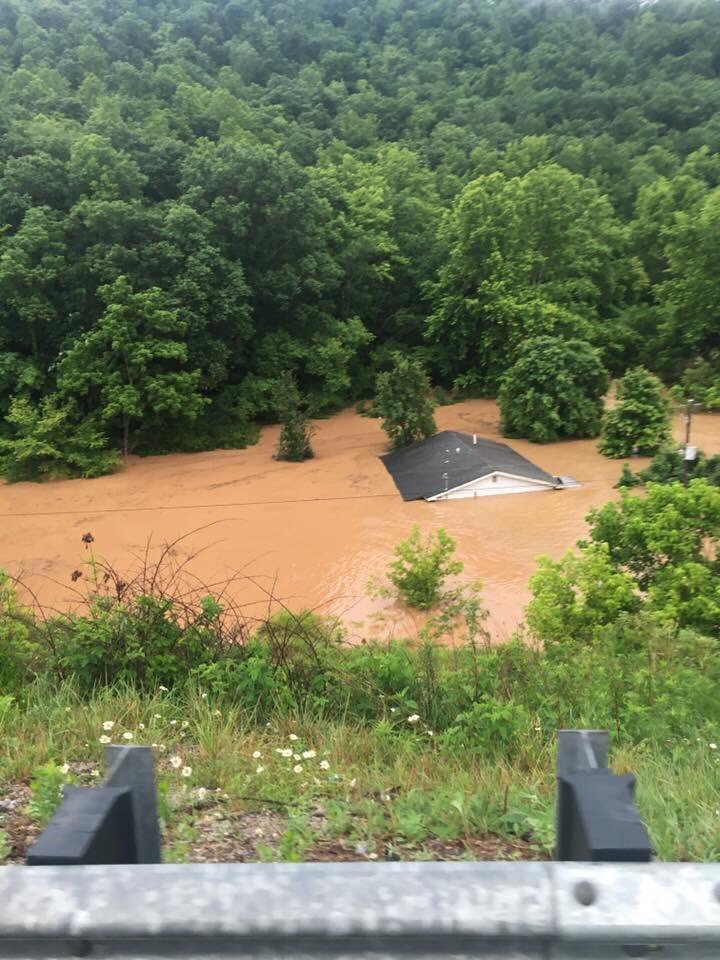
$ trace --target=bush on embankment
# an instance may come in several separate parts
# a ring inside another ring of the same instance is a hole
[[[720,677],[715,641],[690,630],[675,630],[642,610],[621,612],[612,623],[572,619],[561,610],[559,624],[569,632],[561,642],[529,643],[519,637],[498,647],[478,642],[472,634],[456,647],[441,646],[427,636],[411,641],[346,645],[340,627],[311,613],[281,612],[253,629],[211,597],[201,597],[194,606],[182,599],[127,590],[120,596],[93,596],[84,612],[40,618],[21,606],[7,579],[0,595],[0,677],[4,692],[22,705],[35,681],[48,689],[61,682],[70,683],[80,699],[91,700],[101,688],[123,684],[135,690],[140,700],[162,687],[179,692],[199,688],[219,705],[239,707],[253,716],[259,725],[286,713],[368,726],[387,725],[388,735],[414,715],[444,749],[509,760],[525,755],[528,743],[552,740],[558,727],[610,728],[617,743],[663,742],[696,735],[720,720],[720,703],[715,695]],[[554,629],[538,614],[548,589],[554,598],[560,572],[546,570],[534,604],[536,632]]]

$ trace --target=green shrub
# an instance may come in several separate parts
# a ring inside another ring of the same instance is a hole
[[[11,581],[0,570],[0,693],[20,695],[26,684],[49,667],[49,648],[42,640],[42,636],[31,610],[23,605],[18,599],[16,591]]]
[[[185,680],[195,667],[232,655],[235,646],[232,633],[224,623],[222,609],[212,597],[204,597],[192,608],[166,597],[142,593],[122,600],[107,596],[94,596],[85,615],[71,614],[55,618],[51,624],[56,640],[56,663],[62,675],[75,677],[84,690],[121,681],[150,687],[162,684],[170,686]]]
[[[394,551],[396,558],[390,565],[387,575],[390,582],[404,601],[409,605],[420,609],[428,609],[439,601],[444,583],[448,576],[459,574],[463,568],[462,563],[451,559],[456,549],[455,541],[442,529],[430,535],[423,541],[418,526],[415,526],[410,536],[395,547]]]
[[[212,695],[214,699],[237,703],[265,717],[273,707],[279,708],[290,705],[291,697],[282,675],[273,664],[269,645],[254,639],[244,644],[238,654],[194,667],[190,672],[189,679],[197,682],[198,686]]]
[[[531,717],[526,707],[521,703],[510,700],[487,698],[473,704],[469,710],[458,715],[454,722],[444,734],[442,740],[443,744],[452,749],[462,752],[467,751],[490,757],[494,756],[513,757],[522,743],[527,741],[531,733]]]

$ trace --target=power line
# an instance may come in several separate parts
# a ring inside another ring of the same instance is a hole
[[[96,514],[111,514],[131,512],[144,512],[178,510],[213,509],[306,503],[321,503],[352,500],[361,500],[396,497],[395,493],[381,494],[351,495],[331,497],[319,497],[219,503],[164,505],[136,507],[97,508],[89,507],[84,510],[70,510],[2,513],[0,518],[21,518],[67,516],[84,516]]]

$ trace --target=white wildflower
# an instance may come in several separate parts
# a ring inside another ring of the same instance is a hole
[[[146,730],[145,729],[145,724],[143,723],[139,723],[138,725],[138,729],[142,731]]]
[[[261,751],[258,750],[254,751],[252,755],[253,759],[259,759],[263,756],[262,755]]]
[[[68,774],[70,770],[69,764],[67,762],[62,765],[60,769],[63,774]]]
[[[293,768],[293,772],[297,773],[301,773],[304,767],[300,764],[296,764]]]
[[[185,766],[182,768],[181,775],[185,778],[189,778],[192,774],[192,768],[189,766]]]
[[[189,726],[189,722],[185,720],[186,721],[182,721],[181,728],[184,730],[188,728]]]
[[[197,791],[197,799],[202,802],[206,797],[208,792],[206,788],[200,787]]]
[[[298,740],[298,736],[296,734],[292,733],[289,736],[290,741],[296,741]]]
[[[259,765],[256,769],[256,774],[261,774],[265,771],[265,767],[261,765]]]
[[[222,716],[221,710],[217,709],[214,712],[214,716],[219,718],[220,717]]]
[[[109,736],[105,735],[101,735],[99,738],[99,742],[102,744],[108,744],[111,742],[111,738]]]
[[[301,758],[300,754],[296,753],[293,753],[293,759],[296,759],[294,760],[299,761]]]
[[[177,724],[177,720],[175,719],[174,719],[170,721],[170,725],[174,725],[173,726]]]
[[[356,778],[353,778],[350,782],[349,786],[352,788],[354,788],[355,787],[357,782]]]
[[[710,742],[708,745],[709,749],[714,750],[718,749],[717,748],[717,744],[716,743]]]
[[[110,731],[114,728],[115,722],[111,720],[107,720],[102,723],[102,728],[106,731]]]
[[[90,774],[91,778],[99,778],[100,774],[100,770],[92,770]]]
[[[128,741],[133,740],[134,736],[135,735],[131,732],[127,731],[122,735],[123,739]]]
[[[434,732],[431,730],[427,730],[427,734],[429,737],[433,737],[434,736]]]
[[[289,758],[293,756],[292,750],[288,748],[284,748],[277,751],[281,756],[285,758]]]
[[[179,755],[174,755],[169,758],[169,764],[175,769],[179,769],[182,765],[182,759]]]
[[[160,685],[158,689],[162,692],[169,692],[167,687],[163,685]]]
[[[158,748],[161,753],[167,752],[166,751],[166,747],[164,744],[160,744]]]
[[[413,724],[417,723],[420,719],[420,716],[417,714],[412,714],[406,719],[409,723]]]
[[[326,760],[322,760],[319,765],[321,770],[328,770],[330,766],[329,762]]]
[[[201,697],[203,700],[207,700],[208,696],[207,693],[202,693]]]
[[[156,713],[155,715],[154,713],[153,719],[158,720],[162,719],[162,715],[158,713]]]
[[[305,759],[311,759],[316,757],[316,751],[314,750],[307,750],[302,753],[302,758]]]

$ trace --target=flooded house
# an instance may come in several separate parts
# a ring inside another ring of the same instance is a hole
[[[490,496],[505,494],[528,493],[559,489],[576,484],[565,478],[554,476],[537,466],[506,444],[451,430],[445,430],[405,448],[380,457],[405,501],[421,499],[432,501]]]

